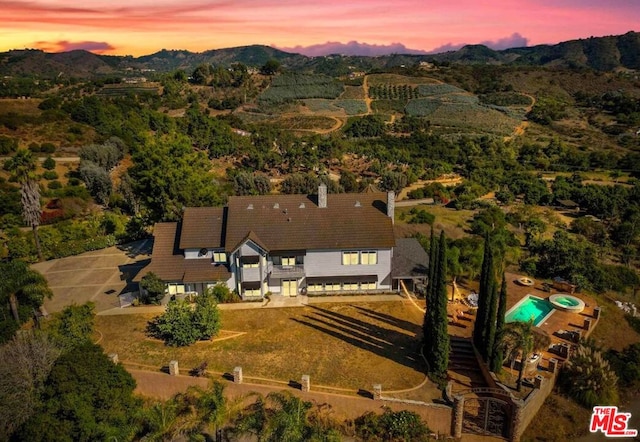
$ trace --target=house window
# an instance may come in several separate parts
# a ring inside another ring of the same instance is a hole
[[[243,293],[245,297],[259,297],[261,293],[259,288],[255,289],[244,289]]]
[[[366,265],[376,265],[377,263],[377,252],[375,251],[365,251],[361,252],[361,264]]]
[[[322,284],[318,283],[319,284],[308,284],[307,287],[307,292],[310,293],[314,293],[321,292],[323,291],[323,287]]]
[[[247,257],[242,257],[241,256],[240,261],[242,268],[258,268],[259,266],[259,261],[260,257],[258,256],[245,256]]]
[[[282,266],[293,266],[296,264],[296,260],[294,256],[291,256],[287,257],[282,257],[281,260]]]
[[[373,282],[361,282],[360,285],[361,290],[375,290],[376,288],[376,283],[375,281]]]
[[[343,252],[342,257],[342,264],[345,265],[358,265],[359,258],[359,254],[356,250],[356,252]]]
[[[242,293],[244,297],[260,297],[261,295],[260,285],[262,285],[258,282],[246,282],[242,284]]]
[[[328,291],[340,291],[341,289],[341,284],[339,283],[329,283],[325,284],[325,290]]]
[[[348,291],[357,291],[358,289],[358,283],[343,283],[343,290]]]
[[[168,291],[169,295],[184,294],[185,292],[185,285],[183,284],[175,283],[171,283],[169,284],[168,285]]]
[[[226,263],[227,261],[227,257],[225,252],[214,252],[213,255],[213,262],[220,263]]]

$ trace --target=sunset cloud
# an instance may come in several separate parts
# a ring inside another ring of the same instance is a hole
[[[425,54],[428,52],[420,50],[407,48],[403,43],[394,43],[387,45],[379,45],[362,43],[355,41],[351,41],[347,43],[331,42],[307,46],[297,46],[288,48],[280,47],[276,48],[288,52],[296,53],[308,56],[321,56],[333,54],[371,56],[375,56],[386,55],[395,53],[412,54]]]
[[[64,52],[76,50],[84,50],[99,54],[115,50],[115,47],[106,42],[87,41],[73,42],[64,40],[53,42],[41,41],[34,43],[35,48],[48,52]]]
[[[96,0],[80,3],[69,0],[0,0],[2,23],[0,31],[0,50],[27,47],[35,42],[107,42],[121,53],[139,55],[152,53],[162,48],[186,49],[196,51],[253,44],[263,44],[315,54],[326,52],[374,54],[387,52],[424,51],[455,49],[467,43],[483,43],[495,49],[549,43],[592,36],[620,34],[639,29],[640,11],[636,0],[502,0],[498,2],[479,2],[475,0],[457,0],[453,2],[430,0],[321,0],[201,0],[138,0],[134,2],[122,0]]]
[[[487,40],[479,42],[473,42],[457,44],[448,43],[433,49],[434,50],[428,51],[433,54],[457,50],[469,44],[480,44],[495,50],[501,50],[518,47],[526,47],[528,44],[528,39],[516,32],[508,37],[500,38],[496,40]]]

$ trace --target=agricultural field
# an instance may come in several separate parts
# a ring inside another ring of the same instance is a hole
[[[337,108],[333,100],[323,99],[306,99],[301,101],[307,109],[312,112],[325,114],[330,113],[338,113],[343,114],[341,109]]]
[[[409,101],[404,110],[407,115],[429,118],[432,125],[445,128],[449,133],[452,129],[456,132],[481,132],[504,136],[510,134],[519,123],[523,115],[513,112],[508,112],[510,108],[503,108],[496,106],[487,106],[480,104],[479,97],[454,86],[446,84],[436,84],[434,85],[422,85],[417,88],[420,95],[424,97]]]
[[[416,86],[426,84],[437,84],[441,81],[427,77],[413,77],[394,74],[372,74],[367,76],[368,87],[388,84],[391,85],[407,85]]]
[[[132,85],[114,84],[105,85],[105,86],[97,92],[97,95],[109,96],[125,96],[131,94],[149,93],[154,94],[158,94],[160,90],[159,85],[149,84],[138,84]]]
[[[284,74],[274,78],[270,86],[259,96],[258,101],[262,103],[275,104],[295,100],[311,98],[335,99],[343,93],[344,87],[341,83],[328,76],[318,75]]]
[[[372,110],[376,113],[381,114],[386,114],[403,113],[406,105],[407,105],[407,101],[403,100],[376,100],[371,103]]]
[[[372,99],[409,100],[414,98],[418,98],[419,94],[418,91],[418,87],[408,85],[408,84],[397,85],[386,84],[369,86],[368,91],[369,97]]]
[[[365,95],[364,90],[362,86],[345,86],[345,89],[343,93],[339,98],[342,99],[358,99],[360,100],[365,99]]]
[[[363,100],[347,99],[335,100],[335,105],[343,109],[348,116],[366,114],[367,110],[366,102]]]
[[[418,92],[420,96],[425,97],[438,96],[450,94],[455,94],[468,93],[468,92],[455,86],[448,84],[441,83],[438,84],[421,85],[417,87]]]

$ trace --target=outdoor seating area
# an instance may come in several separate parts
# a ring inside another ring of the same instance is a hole
[[[462,298],[461,301],[464,305],[470,308],[474,309],[478,308],[478,293],[472,291],[466,298]]]

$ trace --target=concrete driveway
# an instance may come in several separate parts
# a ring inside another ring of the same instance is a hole
[[[74,256],[52,260],[32,265],[33,268],[43,274],[54,294],[53,298],[45,300],[44,307],[48,313],[57,312],[74,303],[80,305],[92,300],[96,306],[96,313],[114,308],[120,307],[118,296],[123,293],[137,290],[136,284],[131,283],[132,278],[149,262],[152,244],[152,238],[131,243],[89,252]]]

